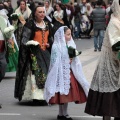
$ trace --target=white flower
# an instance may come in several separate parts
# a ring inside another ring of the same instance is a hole
[[[8,39],[12,38],[12,36],[14,32],[15,29],[14,26],[11,25],[11,26],[5,28],[3,32],[4,32],[4,35],[6,39]]]
[[[30,4],[27,4],[28,7],[30,7]]]
[[[15,13],[14,13],[10,15],[12,17],[14,15],[19,16],[21,14]]]
[[[4,31],[5,34],[9,32],[14,32],[15,29],[14,26],[11,25],[11,26],[5,28]]]
[[[76,50],[75,49],[75,54],[78,55],[80,53]]]
[[[27,46],[32,45],[36,46],[39,45],[39,42],[32,40],[28,41],[26,44]]]

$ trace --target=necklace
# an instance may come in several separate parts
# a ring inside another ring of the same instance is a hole
[[[36,26],[40,28],[44,29],[45,27],[46,26],[44,21],[39,22],[41,23],[36,22]]]

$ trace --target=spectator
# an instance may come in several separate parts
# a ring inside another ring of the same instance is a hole
[[[53,21],[52,22],[54,26],[53,29],[53,35],[59,27],[64,26],[65,26],[65,25],[69,27],[69,23],[67,19],[67,15],[65,6],[64,6],[60,3],[56,3],[55,8],[55,10],[53,16]]]
[[[90,28],[87,32],[88,37],[92,37],[90,35],[91,30],[92,32],[93,26],[93,21],[90,16],[91,16],[91,14],[93,10],[93,9],[90,3],[87,3],[86,5],[87,11],[86,9],[87,16],[89,20],[90,24]]]
[[[29,18],[31,14],[31,10],[29,9],[25,0],[21,0],[20,2],[20,6],[15,10],[15,14],[16,13],[20,15],[17,25],[17,28],[15,32],[15,36],[17,41],[18,46],[20,46],[20,42],[21,38],[22,29],[24,25]]]
[[[73,16],[74,24],[75,24],[74,29],[74,35],[75,39],[81,38],[80,31],[81,33],[80,23],[81,25],[81,17],[80,8],[78,4],[75,6],[75,11]]]
[[[44,4],[45,4],[46,16],[47,21],[52,22],[53,15],[54,11],[53,7],[51,7],[50,2],[49,0],[46,0]]]
[[[106,13],[105,9],[102,8],[102,1],[97,0],[99,1],[96,2],[97,6],[96,7],[93,11],[91,15],[91,17],[93,21],[94,36],[94,49],[95,47],[94,51],[98,51],[97,50],[101,51],[103,41],[105,28],[106,28],[106,18],[105,20]]]

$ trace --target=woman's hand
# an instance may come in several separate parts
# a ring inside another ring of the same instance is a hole
[[[72,62],[72,58],[70,58],[70,65]]]
[[[35,54],[30,54],[31,59],[34,55]]]
[[[9,43],[12,45],[13,44],[13,40],[11,39],[9,39],[8,42]]]
[[[46,47],[49,48],[50,47],[49,43],[46,43]]]
[[[19,19],[23,26],[26,22],[24,18],[22,15],[21,15],[20,14]]]

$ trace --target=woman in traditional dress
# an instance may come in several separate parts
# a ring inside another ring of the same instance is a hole
[[[46,0],[45,3],[46,16],[46,20],[47,20],[52,23],[53,14],[54,10],[52,6],[51,8],[50,1],[48,0]]]
[[[103,120],[110,120],[110,117],[115,117],[115,119],[113,120],[120,120],[120,103],[119,105],[120,97],[120,59],[118,55],[120,48],[120,25],[120,0],[114,0],[112,5],[111,8],[113,12],[111,16],[111,17],[110,21],[106,30],[106,35],[105,33],[104,41],[102,49],[102,53],[101,53],[97,67],[95,71],[89,92],[88,98],[85,110],[86,113],[96,116],[103,116]]]
[[[8,58],[8,62],[6,72],[15,72],[17,70],[18,60],[19,49],[16,41],[15,35],[13,34],[11,39],[11,43],[9,43],[7,47],[8,51],[8,55],[7,53]],[[11,26],[9,22],[8,20],[8,26]]]
[[[44,96],[46,100],[49,104],[59,104],[59,112],[57,118],[57,119],[62,120],[72,120],[72,118],[68,115],[67,111],[69,102],[74,102],[77,104],[78,104],[86,102],[86,99],[88,94],[89,88],[89,84],[86,80],[83,73],[81,64],[78,56],[74,57],[70,59],[69,57],[68,50],[67,48],[71,47],[75,49],[76,49],[76,46],[71,36],[71,30],[66,26],[62,26],[64,27],[60,27],[56,32],[54,36],[54,41],[51,52],[51,57],[49,70],[46,81],[45,86]]]
[[[53,29],[53,34],[58,30],[56,29],[60,29],[58,28],[65,25],[69,27],[69,23],[67,19],[66,8],[61,5],[63,4],[57,3],[56,2],[55,8],[54,15],[53,13],[53,18],[52,22],[54,26]]]
[[[19,14],[19,20],[18,18],[17,28],[15,32],[15,36],[17,41],[18,46],[20,46],[20,42],[21,38],[22,29],[24,25],[27,21],[29,18],[31,14],[31,11],[27,5],[25,0],[21,0],[20,2],[20,6],[15,10],[15,13]]]
[[[17,72],[16,76],[15,87],[15,92],[14,94],[15,98],[19,99],[19,101],[24,100],[31,100],[35,101],[44,100],[43,96],[44,86],[48,69],[49,68],[50,56],[51,47],[52,43],[52,39],[51,32],[52,32],[51,27],[49,23],[44,21],[45,13],[45,11],[44,6],[37,6],[35,9],[34,13],[33,11],[33,19],[27,22],[24,27],[22,37],[21,44],[19,52],[19,59]],[[27,46],[26,44],[31,41],[32,39],[33,41],[33,46],[35,42],[39,43],[39,45],[32,47]]]
[[[8,38],[6,39],[11,39],[11,42],[7,42],[6,44],[7,52],[7,65],[6,72],[11,72],[16,71],[17,67],[18,59],[18,46],[14,35],[13,33],[12,38]],[[7,6],[1,10],[0,13],[0,17],[1,15],[4,19],[7,25],[6,27],[7,27],[11,26],[7,15],[8,13],[7,9],[4,9],[8,7]],[[4,3],[3,6],[5,6]],[[1,23],[2,25],[2,22]]]

